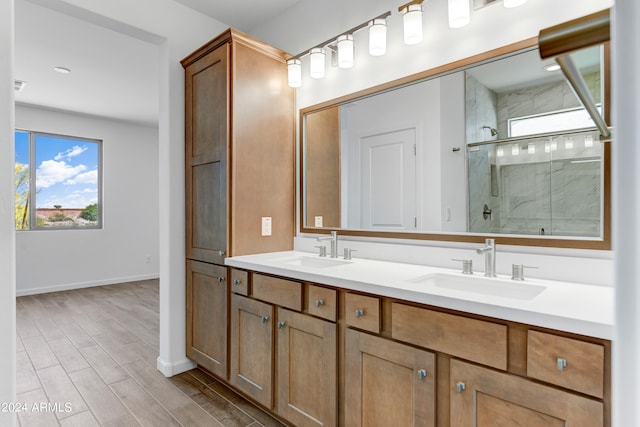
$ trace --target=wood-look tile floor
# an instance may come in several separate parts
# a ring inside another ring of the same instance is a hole
[[[267,427],[283,425],[215,379],[196,369],[167,379],[155,368],[159,345],[159,287],[157,279],[129,283],[21,297],[17,298],[17,405],[18,420],[21,427],[58,426],[67,427],[112,426],[116,427],[137,426],[202,426]]]

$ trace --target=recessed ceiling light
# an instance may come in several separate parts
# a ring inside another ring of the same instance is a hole
[[[71,73],[71,70],[68,68],[59,66],[55,66],[57,67],[54,67],[54,70],[58,72],[63,74],[67,74]]]
[[[544,67],[545,70],[551,72],[555,71],[560,70],[561,67],[558,64],[554,63],[552,64],[550,64]]]

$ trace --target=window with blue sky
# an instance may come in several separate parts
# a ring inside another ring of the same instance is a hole
[[[24,131],[15,131],[15,195],[16,229],[21,230],[58,228],[56,229],[101,228],[101,141]]]

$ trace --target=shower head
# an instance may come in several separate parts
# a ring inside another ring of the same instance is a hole
[[[481,128],[484,129],[490,129],[491,135],[492,136],[496,136],[498,133],[497,129],[491,127],[489,126],[485,125]]]

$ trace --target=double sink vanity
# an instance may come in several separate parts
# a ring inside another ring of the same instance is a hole
[[[508,276],[484,277],[481,272],[471,275],[449,269],[368,259],[321,256],[309,252],[288,251],[227,258],[226,263],[231,269],[231,339],[230,384],[263,404],[284,419],[300,426],[325,425],[365,426],[400,425],[431,426],[512,425],[517,420],[525,425],[546,426],[560,425],[605,426],[610,418],[610,358],[613,323],[613,288],[537,279],[513,280]],[[264,378],[265,371],[273,374],[274,378]]]

